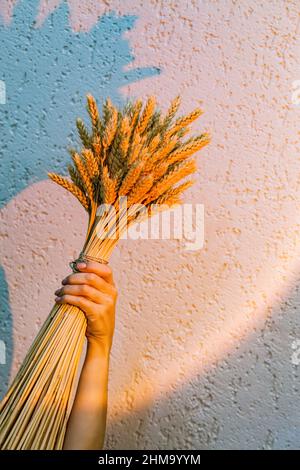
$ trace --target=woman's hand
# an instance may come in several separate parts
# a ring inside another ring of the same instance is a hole
[[[86,334],[88,342],[95,342],[111,349],[115,323],[115,308],[117,297],[117,291],[114,282],[111,268],[107,265],[91,261],[81,262],[76,264],[77,269],[81,272],[71,274],[62,281],[63,287],[55,291],[56,297],[55,301],[59,304],[67,303],[78,307],[85,313],[87,320],[87,327]]]

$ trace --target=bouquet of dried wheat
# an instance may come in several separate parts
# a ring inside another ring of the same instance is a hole
[[[183,141],[183,137],[190,131],[189,125],[203,113],[199,108],[187,115],[174,120],[181,100],[176,96],[165,115],[158,109],[154,98],[150,96],[144,107],[142,101],[129,102],[121,109],[117,109],[108,97],[105,102],[100,116],[94,97],[87,95],[87,108],[91,121],[91,130],[87,129],[82,120],[77,119],[77,126],[82,145],[81,150],[69,149],[73,162],[68,168],[70,179],[49,172],[49,177],[76,197],[87,212],[89,219],[85,242],[79,257],[106,263],[116,243],[126,229],[133,223],[153,213],[153,208],[165,208],[180,202],[180,195],[192,182],[186,181],[178,185],[181,180],[195,171],[196,167],[194,159],[189,158],[210,141],[209,134],[203,133]],[[72,404],[72,392],[85,338],[86,320],[82,311],[77,307],[65,304],[54,306],[31,347],[20,369],[1,404],[0,411],[0,449],[62,449],[67,422]],[[70,266],[76,271],[74,262]]]

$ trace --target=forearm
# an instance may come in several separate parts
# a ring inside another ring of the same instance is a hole
[[[103,446],[105,435],[107,408],[107,395],[110,347],[96,340],[90,340],[88,343],[85,361],[82,369],[72,410],[69,419],[63,449],[101,449]]]

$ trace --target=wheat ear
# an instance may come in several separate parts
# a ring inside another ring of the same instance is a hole
[[[73,183],[84,193],[85,193],[85,188],[80,175],[79,174],[76,168],[75,168],[70,164],[67,165],[67,166],[70,177]]]
[[[138,134],[142,134],[146,128],[148,124],[151,117],[152,117],[155,106],[156,101],[153,95],[147,100],[145,107],[145,108],[139,121],[136,127],[136,131],[134,131]]]
[[[93,96],[89,94],[87,96],[87,104],[88,110],[91,120],[93,129],[96,133],[99,130],[100,126],[100,121],[98,108],[95,100]]]
[[[141,100],[137,100],[133,107],[133,112],[132,117],[130,122],[131,130],[131,135],[132,135],[139,117],[140,112],[142,107],[142,102]]]
[[[96,136],[94,139],[92,146],[95,156],[96,159],[98,163],[99,166],[103,158],[103,153],[101,152],[102,150],[101,140],[100,136]],[[99,167],[100,169],[100,166]]]
[[[91,178],[92,179],[98,176],[99,174],[99,168],[97,160],[92,150],[88,149],[83,149],[82,152],[83,157],[84,157],[87,170]]]
[[[158,164],[160,165],[155,165],[152,170],[152,173],[155,181],[157,181],[164,175],[165,175],[168,169],[169,165],[167,162],[168,161],[162,161]]]
[[[127,115],[125,115],[122,119],[120,130],[122,138],[121,137],[120,148],[124,158],[125,157],[126,157],[129,146],[130,132],[131,129],[129,123],[129,119]]]
[[[169,189],[175,184],[185,177],[195,172],[196,170],[196,164],[194,160],[190,160],[190,161],[178,163],[179,164],[174,165],[174,168],[170,169],[165,176],[160,179],[153,187],[146,196],[143,202],[147,204],[151,202],[156,199]]]
[[[144,195],[149,191],[153,184],[154,179],[152,175],[146,175],[139,179],[137,183],[133,188],[129,194],[128,199],[128,205],[131,206],[132,204],[136,204],[142,201]]]
[[[184,116],[181,118],[177,119],[177,120],[174,125],[170,130],[166,132],[165,137],[167,139],[177,132],[183,128],[187,126],[197,119],[197,118],[203,114],[203,112],[200,108],[196,108],[196,109],[186,116]]]
[[[169,141],[168,141],[166,145],[156,150],[147,161],[145,164],[145,172],[153,171],[153,169],[160,165],[167,157],[172,150],[174,150],[174,149],[178,142],[178,138],[179,137],[175,136]]]
[[[162,127],[165,128],[170,124],[176,113],[177,112],[181,102],[181,99],[179,95],[173,99],[165,117],[162,124]]]
[[[73,160],[78,172],[80,175],[87,192],[87,194],[91,202],[94,198],[94,194],[92,182],[85,166],[80,157],[76,152],[72,157]]]
[[[151,216],[156,213],[167,209],[173,206],[182,202],[181,197],[180,197],[183,192],[194,184],[194,180],[189,180],[178,186],[174,188],[168,190],[155,200],[148,206],[148,211]]]
[[[144,141],[138,133],[137,136],[136,134],[132,143],[130,151],[128,153],[127,160],[129,165],[133,164],[138,158],[143,147],[144,143]]]
[[[111,115],[105,129],[105,131],[102,142],[105,149],[107,149],[110,145],[111,144],[117,130],[118,112],[115,107],[112,107]]]
[[[160,135],[156,135],[150,142],[148,145],[148,150],[150,153],[154,153],[154,152],[157,148],[159,145],[161,141],[161,137]]]
[[[198,151],[205,146],[210,142],[210,135],[206,133],[204,134],[203,134],[198,137],[191,139],[188,143],[184,144],[169,155],[167,159],[169,164],[182,161],[193,154]]]
[[[137,181],[142,171],[143,167],[143,163],[142,163],[138,161],[134,163],[131,167],[123,180],[121,185],[119,189],[119,196],[123,196],[127,195],[130,190]]]
[[[117,195],[116,190],[116,180],[110,177],[108,168],[106,165],[103,167],[102,178],[104,193],[104,199],[105,203],[110,204],[112,204],[115,200]]]
[[[90,148],[91,144],[91,138],[85,125],[81,119],[79,117],[76,121],[76,125],[78,130],[79,135],[83,145],[87,148]]]
[[[82,191],[73,183],[72,183],[65,178],[61,177],[61,176],[54,173],[48,173],[49,178],[53,180],[56,183],[64,188],[70,192],[76,197],[86,210],[90,209],[89,208],[89,203],[88,199]]]
[[[168,204],[170,200],[171,202],[176,196],[176,198],[180,195],[186,190],[194,184],[194,180],[189,180],[176,187],[170,189],[165,192],[154,201],[153,204]]]

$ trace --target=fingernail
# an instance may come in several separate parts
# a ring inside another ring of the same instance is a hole
[[[86,268],[86,263],[80,262],[76,264],[76,267],[80,269],[82,269]]]
[[[62,297],[56,297],[55,300],[56,302],[62,299],[60,298]]]
[[[63,279],[62,282],[62,284],[66,284],[66,279]]]

